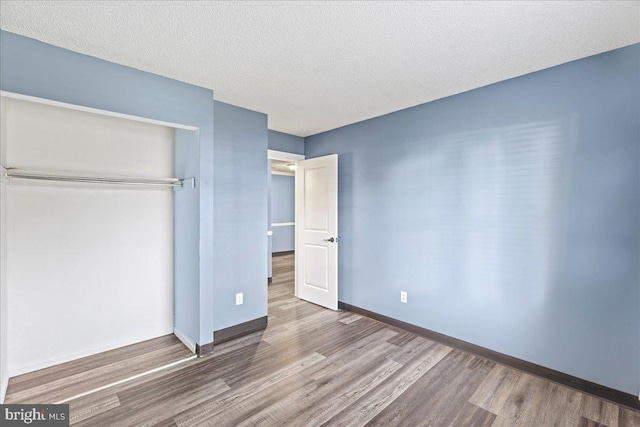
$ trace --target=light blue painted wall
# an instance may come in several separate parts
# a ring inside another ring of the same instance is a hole
[[[176,173],[196,173],[198,190],[177,194],[175,200],[175,235],[180,237],[176,240],[175,257],[176,316],[175,325],[190,339],[200,344],[211,342],[213,329],[213,225],[212,219],[213,204],[213,92],[209,90],[60,48],[12,33],[0,31],[0,86],[2,90],[111,111],[198,127],[200,131],[179,135],[176,150]],[[194,302],[198,304],[192,307],[184,306]],[[185,144],[192,144],[187,150]]]
[[[304,138],[272,130],[268,130],[268,149],[285,152],[296,154],[304,155]]]
[[[267,177],[268,199],[267,222],[267,231],[272,232],[271,222],[272,198],[272,191],[271,193],[272,184],[271,177],[272,179],[271,168],[271,160],[267,159]],[[268,270],[268,278],[272,278],[272,261],[271,257],[272,251],[272,236],[268,236],[267,240],[268,242],[267,260]]]
[[[295,221],[295,176],[279,175],[272,175],[271,179],[272,183],[272,223],[283,223]]]
[[[342,237],[339,254],[339,300],[635,395],[640,392],[640,138],[640,44],[630,46],[306,138],[306,158],[335,153],[339,154],[339,232]],[[408,304],[399,303],[400,290],[408,291]]]
[[[204,339],[204,341],[193,341],[200,343],[212,342],[211,334],[201,338],[199,332],[200,311],[199,274],[200,247],[193,242],[199,242],[199,227],[192,224],[198,224],[199,198],[197,189],[183,189],[174,193],[174,264],[181,267],[174,270],[175,283],[182,285],[175,286],[174,299],[174,327],[179,333],[192,339]],[[177,177],[197,177],[199,173],[199,146],[195,141],[199,137],[192,131],[176,129],[175,134],[174,161],[174,172]]]
[[[217,243],[214,254],[215,276],[215,293],[214,328],[218,330],[267,315],[267,249],[268,182],[267,141],[267,115],[215,101],[214,180],[215,205],[214,210],[214,233]],[[244,305],[235,306],[235,294],[239,292],[244,292]]]
[[[295,177],[283,175],[272,175],[271,204],[271,209],[272,223],[286,223],[295,221]],[[272,253],[291,251],[295,249],[295,226],[291,225],[289,226],[278,226],[272,227],[273,234],[272,245]]]
[[[291,225],[291,226],[274,227],[273,239],[272,244],[272,253],[286,252],[295,250],[295,226]]]

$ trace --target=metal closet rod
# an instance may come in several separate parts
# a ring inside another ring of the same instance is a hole
[[[165,180],[136,179],[126,178],[85,177],[73,176],[52,175],[35,173],[21,172],[15,170],[11,168],[5,168],[5,175],[10,178],[27,179],[32,180],[54,181],[104,184],[136,185],[147,186],[158,186],[183,187],[183,179],[172,178]]]

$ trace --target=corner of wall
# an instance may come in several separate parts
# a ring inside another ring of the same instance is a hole
[[[6,184],[0,181],[0,403],[4,403],[5,396],[9,381],[8,362],[7,305],[7,283],[6,266],[7,262],[6,231]],[[8,100],[5,98],[0,98],[0,167],[5,165],[6,156],[7,118]]]
[[[199,190],[191,189],[186,189],[174,192],[174,284],[175,288],[174,301],[174,334],[189,347],[184,340],[191,342],[195,350],[195,343],[199,339],[200,323],[199,313],[200,289],[200,241],[201,237],[200,210],[200,199]],[[200,132],[176,129],[174,138],[175,162],[175,175],[182,177],[199,177],[199,144]],[[199,189],[200,183],[198,178],[195,185]]]
[[[0,385],[0,404],[4,404],[9,381],[8,372],[5,372],[2,376],[2,381]]]
[[[215,297],[214,287],[215,265],[212,261],[215,256],[214,223],[215,219],[215,206],[213,202],[215,190],[214,166],[215,138],[215,119],[216,115],[215,108],[215,94],[212,90],[210,99],[207,105],[207,112],[211,120],[211,127],[208,134],[200,133],[199,146],[199,168],[198,175],[200,179],[199,195],[200,211],[199,268],[200,272],[199,287],[199,338],[197,344],[201,345],[213,342],[214,323],[212,313],[215,309],[214,303]]]
[[[193,353],[195,354],[196,352],[196,343],[191,340],[187,335],[183,333],[178,329],[174,327],[173,332],[176,337]]]

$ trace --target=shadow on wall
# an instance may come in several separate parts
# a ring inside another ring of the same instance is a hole
[[[440,136],[428,141],[416,141],[407,145],[399,155],[391,158],[383,173],[372,184],[386,197],[378,216],[394,220],[382,225],[387,235],[400,235],[406,236],[396,245],[380,247],[395,252],[386,255],[398,260],[397,268],[411,273],[413,280],[423,284],[424,293],[436,292],[441,288],[456,289],[456,299],[469,299],[477,303],[502,303],[515,295],[504,295],[512,290],[533,305],[542,304],[551,286],[556,232],[558,199],[565,190],[558,185],[562,161],[570,148],[565,144],[572,139],[560,133],[570,132],[555,120]],[[517,288],[508,285],[518,283]]]
[[[308,159],[334,153],[339,155],[340,287],[341,301],[635,395],[640,392],[638,324],[640,237],[640,149],[639,44],[566,64],[305,138],[305,153]],[[400,303],[400,291],[408,292],[408,304]],[[342,159],[351,155],[348,167]]]

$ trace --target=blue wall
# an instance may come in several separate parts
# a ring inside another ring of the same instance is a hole
[[[200,335],[200,260],[200,246],[194,243],[199,241],[199,227],[192,224],[198,224],[199,200],[197,189],[185,189],[174,192],[174,260],[175,264],[174,273],[175,278],[174,307],[174,328],[180,334],[188,337],[201,345],[212,341],[211,335],[206,333],[209,329],[205,329],[204,337]],[[194,131],[175,129],[174,140],[174,172],[176,177],[197,177],[199,173],[199,145],[194,143]],[[214,328],[212,322],[208,328]]]
[[[280,132],[269,130],[268,133],[268,149],[285,152],[296,154],[304,155],[305,146],[304,145],[304,138]]]
[[[175,327],[190,339],[199,344],[212,342],[213,322],[213,266],[211,262],[213,251],[213,224],[211,220],[213,208],[213,97],[212,91],[42,43],[16,34],[0,31],[0,86],[1,90],[153,119],[198,127],[199,131],[177,134],[175,174],[194,174],[199,187],[194,190],[181,190],[176,192],[175,205],[175,282]]]
[[[215,309],[213,313],[214,327],[218,330],[267,315],[267,281],[268,267],[267,226],[268,204],[267,115],[215,101],[214,174],[214,233],[217,243],[214,248],[215,284]],[[244,305],[235,306],[235,293],[244,292]]]
[[[272,253],[291,251],[295,250],[295,225],[279,226],[273,226],[273,224],[295,222],[295,176],[277,175],[272,175],[271,182],[271,210],[273,238],[272,239]]]
[[[306,158],[339,153],[339,231],[342,238],[339,255],[339,300],[636,395],[640,392],[640,129],[640,45],[634,45],[306,138]],[[399,303],[400,290],[408,291],[408,304]]]
[[[268,233],[272,233],[271,221],[272,199],[272,184],[271,177],[272,179],[271,168],[271,160],[267,159],[267,176],[268,198],[268,204],[267,227]],[[271,258],[272,250],[272,235],[269,235],[267,239],[268,245],[267,258],[268,278],[272,278],[272,256]]]

